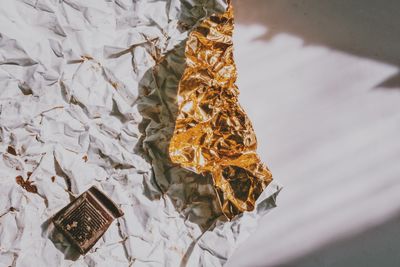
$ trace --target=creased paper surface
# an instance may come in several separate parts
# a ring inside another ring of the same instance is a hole
[[[173,132],[177,109],[176,104],[177,85],[185,68],[184,46],[190,31],[197,23],[215,13],[224,12],[227,4],[222,0],[194,1],[164,1],[38,0],[1,0],[0,5],[0,233],[0,266],[221,266],[239,242],[245,238],[256,225],[259,217],[274,205],[274,197],[280,187],[271,183],[259,198],[257,208],[229,222],[223,221],[210,179],[180,168],[170,162],[167,156],[169,141]],[[54,214],[91,185],[98,186],[121,207],[125,215],[117,220],[87,255],[78,257],[64,242],[53,242],[50,219]]]

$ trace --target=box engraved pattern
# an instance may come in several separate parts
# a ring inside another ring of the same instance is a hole
[[[60,211],[54,216],[53,221],[57,229],[61,231],[68,239],[79,251],[82,254],[86,254],[90,249],[106,231],[114,219],[123,215],[123,213],[114,202],[101,192],[100,190],[93,186]]]

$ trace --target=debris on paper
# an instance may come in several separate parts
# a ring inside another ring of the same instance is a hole
[[[245,212],[230,221],[226,220],[218,203],[212,177],[202,175],[181,167],[171,161],[168,155],[169,143],[173,135],[178,108],[176,99],[179,82],[185,69],[184,47],[189,35],[196,26],[214,14],[223,14],[228,6],[225,0],[143,0],[136,1],[118,0],[57,1],[49,0],[1,0],[0,5],[0,237],[0,263],[5,266],[31,267],[33,263],[41,266],[222,266],[239,243],[249,235],[260,217],[275,205],[275,197],[280,187],[273,182],[269,183],[257,200],[253,211]],[[86,255],[76,257],[61,237],[54,242],[52,216],[93,185],[97,186],[124,211],[124,215],[113,222],[107,231]]]

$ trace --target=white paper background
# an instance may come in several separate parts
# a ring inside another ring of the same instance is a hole
[[[279,207],[263,218],[256,231],[234,254],[227,266],[341,267],[376,266],[393,267],[400,266],[400,218],[400,163],[400,100],[399,65],[400,19],[398,12],[400,3],[395,1],[345,0],[236,0],[234,4],[236,15],[235,54],[239,72],[238,84],[241,89],[240,100],[253,123],[258,137],[260,154],[284,187],[279,197]]]

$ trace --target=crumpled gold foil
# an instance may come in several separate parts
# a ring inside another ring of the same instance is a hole
[[[229,219],[245,211],[254,210],[255,202],[264,189],[272,180],[272,176],[269,170],[261,161],[256,152],[257,143],[256,138],[251,122],[238,102],[239,91],[235,83],[237,76],[236,67],[233,58],[233,48],[232,37],[234,25],[233,20],[233,9],[230,2],[225,13],[213,15],[206,19],[190,33],[185,48],[186,68],[179,84],[177,101],[179,110],[173,135],[169,148],[169,154],[172,162],[197,173],[211,176],[224,214]]]

